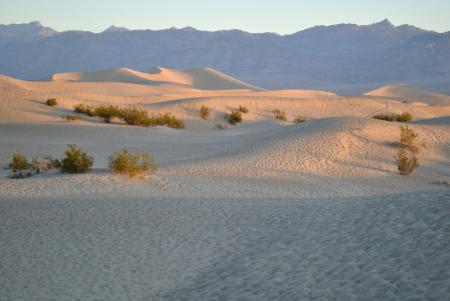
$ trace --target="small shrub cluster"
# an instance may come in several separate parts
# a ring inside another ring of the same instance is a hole
[[[181,129],[185,127],[183,120],[177,118],[173,115],[169,113],[149,115],[147,111],[135,107],[131,108],[122,108],[112,105],[105,105],[94,108],[90,106],[82,104],[79,104],[74,107],[74,112],[85,114],[93,117],[97,117],[103,120],[107,123],[110,123],[113,118],[117,118],[123,120],[127,125],[142,126],[149,127],[158,125],[167,126],[172,128]]]
[[[114,152],[109,158],[109,167],[115,172],[122,174],[126,174],[130,177],[133,177],[139,174],[146,173],[146,172],[153,173],[157,172],[157,166],[152,155],[150,153],[146,152],[141,153],[137,152],[133,153],[129,152],[127,148],[123,148],[120,152]]]
[[[78,104],[74,106],[74,112],[87,115],[91,117],[95,117],[96,116],[95,111],[95,109],[91,106],[83,104]]]
[[[48,106],[53,106],[51,107],[56,106],[58,105],[58,104],[56,99],[52,98],[51,99],[47,99],[46,104]]]
[[[202,105],[202,107],[200,109],[200,117],[205,120],[209,118],[210,116],[210,112],[211,114],[210,108],[204,105]]]
[[[241,105],[238,107],[238,111],[245,114],[249,112],[249,109],[246,107]]]
[[[287,121],[287,118],[284,111],[282,111],[279,109],[275,109],[271,112],[275,114],[275,118],[278,120]]]
[[[403,112],[402,114],[378,114],[371,116],[375,119],[394,122],[408,122],[412,120],[413,119],[413,115],[411,113],[407,112]]]
[[[294,123],[302,123],[307,121],[308,120],[304,117],[302,116],[298,116],[294,119]]]
[[[238,111],[235,110],[230,113],[225,115],[225,119],[232,125],[235,125],[242,122],[242,113],[239,111]]]
[[[405,176],[411,174],[419,165],[419,161],[417,157],[419,152],[419,149],[416,144],[416,140],[418,136],[412,129],[407,126],[400,126],[400,148],[397,153],[395,157],[397,164],[399,173]]]
[[[103,105],[95,108],[94,112],[95,116],[101,119],[106,123],[111,123],[112,118],[120,118],[122,115],[122,111],[118,106],[110,105]]]
[[[92,167],[93,163],[93,158],[80,148],[73,144],[69,144],[68,148],[65,152],[65,157],[61,159],[55,159],[49,158],[50,165],[54,168],[59,169],[63,173],[68,173],[72,174],[79,173],[83,173],[87,171]]]
[[[11,171],[9,177],[19,179],[30,177],[35,174],[39,174],[42,171],[46,171],[52,169],[53,167],[50,161],[41,161],[35,156],[30,162],[22,153],[14,153],[8,167]]]

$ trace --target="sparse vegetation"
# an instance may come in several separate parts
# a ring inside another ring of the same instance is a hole
[[[238,111],[235,110],[230,113],[225,115],[225,119],[232,125],[236,125],[237,123],[241,123],[242,121],[242,113],[239,111]]]
[[[65,157],[60,160],[56,159],[49,159],[50,165],[55,168],[59,169],[63,173],[69,173],[73,174],[78,173],[83,173],[87,171],[92,167],[93,163],[93,158],[87,154],[87,153],[77,146],[73,144],[69,144],[68,148],[65,152]]]
[[[118,106],[110,105],[103,105],[95,108],[94,112],[96,116],[100,118],[106,123],[111,123],[112,118],[118,118],[122,117],[122,111]]]
[[[216,123],[218,124],[215,124],[215,127],[220,130],[226,129],[226,125],[220,123]]]
[[[148,112],[144,110],[134,107],[132,108],[122,109],[121,113],[121,117],[124,121],[125,123],[129,125],[140,126],[150,126],[150,122]]]
[[[210,116],[211,111],[210,111],[209,107],[208,107],[204,105],[202,105],[202,107],[200,109],[200,114],[201,118],[205,120],[209,118]]]
[[[284,111],[282,111],[279,109],[275,109],[272,111],[275,115],[275,118],[278,120],[287,121],[287,119]]]
[[[169,113],[166,113],[162,114],[152,115],[150,118],[150,126],[157,125],[165,126],[176,129],[183,129],[185,126],[184,121],[175,117],[175,116]]]
[[[400,148],[397,153],[395,157],[398,166],[398,170],[400,174],[405,176],[411,174],[419,165],[418,157],[419,149],[416,144],[416,140],[418,136],[412,129],[407,126],[400,126]]]
[[[12,178],[24,178],[32,176],[31,166],[27,159],[23,154],[19,153],[14,153],[12,156],[11,162],[9,164],[9,169],[11,169],[11,172],[9,176]]]
[[[74,112],[87,115],[91,117],[95,117],[95,109],[91,106],[83,104],[78,104],[74,106]]]
[[[54,107],[52,106],[57,106],[58,104],[56,99],[52,98],[51,99],[47,99],[46,104],[46,105],[50,106]]]
[[[81,117],[76,115],[66,115],[65,118],[67,121],[76,121],[81,120]]]
[[[130,177],[133,177],[139,174],[146,173],[155,173],[158,168],[151,153],[145,152],[141,153],[137,152],[133,153],[129,152],[127,148],[123,148],[120,152],[114,152],[109,158],[109,167],[114,171],[121,174],[126,174]]]
[[[245,114],[249,112],[249,109],[247,107],[240,105],[238,109],[239,112],[240,110],[240,112]]]
[[[307,121],[308,120],[304,117],[302,116],[298,116],[294,119],[294,123],[302,123]]]
[[[417,154],[409,150],[405,149],[401,148],[403,149],[399,149],[395,158],[398,164],[398,170],[400,174],[405,176],[410,174],[419,166],[419,162],[417,156]]]
[[[375,119],[394,122],[408,122],[412,120],[413,119],[413,115],[411,113],[407,112],[403,112],[402,114],[378,114],[371,116]]]

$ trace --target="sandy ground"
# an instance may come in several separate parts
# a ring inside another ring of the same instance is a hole
[[[444,96],[438,96],[439,102],[422,100],[416,89],[396,89],[396,95],[382,95],[382,88],[372,95],[345,97],[322,91],[262,91],[256,89],[200,90],[193,79],[216,88],[246,84],[209,70],[191,71],[155,70],[147,74],[135,74],[130,70],[120,69],[102,76],[128,82],[91,81],[99,74],[62,74],[47,82],[25,82],[7,78],[0,79],[0,262],[0,300],[395,300],[445,300],[450,294],[450,238],[450,109]],[[147,128],[126,126],[117,121],[109,125],[88,117],[75,123],[63,120],[76,103],[133,105],[155,112],[170,112],[186,120],[186,129],[178,130],[161,127]],[[21,180],[9,179],[6,167],[14,150],[29,155],[60,157],[69,142],[78,144],[95,158],[93,171],[80,175],[63,175],[51,172]],[[393,158],[398,148],[399,124],[371,119],[374,113],[399,113],[409,111],[416,119],[408,125],[419,134],[421,167],[409,177],[398,176]],[[152,151],[160,168],[157,174],[132,180],[111,173],[107,168],[107,155],[124,147],[137,151]],[[216,124],[226,124],[222,115],[241,105],[250,108],[242,124],[218,130]],[[203,104],[212,108],[211,120],[199,119],[198,110]],[[289,122],[275,121],[272,111],[276,108],[285,111]],[[43,103],[50,97],[58,98],[59,106],[51,109]],[[292,119],[300,115],[311,120],[295,125]],[[154,84],[163,80],[165,85]]]

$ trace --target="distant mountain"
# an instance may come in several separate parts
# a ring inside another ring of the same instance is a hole
[[[330,90],[346,94],[361,93],[389,83],[404,83],[423,87],[450,94],[450,32],[440,33],[425,30],[409,25],[393,26],[388,19],[371,25],[342,24],[330,26],[317,26],[289,35],[280,35],[273,33],[249,33],[241,30],[203,31],[190,27],[180,29],[172,28],[164,30],[129,30],[112,26],[101,33],[78,31],[57,32],[36,22],[16,25],[0,25],[0,73],[25,79],[34,79],[46,77],[53,73],[91,71],[127,67],[144,71],[153,66],[164,66],[180,69],[186,69],[209,66],[253,84],[267,88],[298,88]]]

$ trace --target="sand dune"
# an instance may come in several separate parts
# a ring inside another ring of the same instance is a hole
[[[426,94],[410,87],[400,95],[382,90],[361,96],[343,97],[329,92],[297,90],[261,91],[210,69],[176,70],[159,68],[147,73],[124,69],[85,73],[60,74],[45,82],[22,81],[0,76],[0,258],[2,295],[11,300],[48,300],[126,300],[225,300],[372,299],[376,300],[443,299],[448,295],[449,240],[443,238],[447,233],[450,178],[450,107],[442,97],[418,101]],[[77,144],[94,157],[93,170],[85,174],[71,175],[49,172],[21,180],[8,178],[7,166],[13,152],[20,151],[30,158],[34,156],[60,157],[69,143]],[[127,126],[117,120],[108,124],[84,115],[81,121],[69,122],[64,119],[77,103],[137,106],[153,113],[169,112],[186,120],[186,130],[161,127],[150,128]],[[398,149],[399,123],[374,120],[371,116],[376,113],[400,113],[406,111],[414,114],[414,121],[408,124],[418,135],[420,168],[408,177],[398,175],[394,156]],[[137,151],[152,151],[159,166],[158,173],[131,180],[109,172],[107,159],[111,152],[125,147]],[[224,114],[241,106],[249,108],[242,124],[232,126],[225,123]],[[200,118],[199,110],[205,104],[213,113],[207,121]],[[273,109],[285,111],[288,121],[279,121],[274,118]],[[57,98],[58,107],[47,107],[44,102],[49,98]],[[292,121],[297,116],[307,117],[308,121],[297,124]],[[216,129],[216,124],[225,125],[225,130]]]
[[[378,96],[388,98],[394,98],[405,101],[412,102],[416,102],[423,103],[431,105],[439,105],[450,106],[450,96],[440,94],[426,91],[412,86],[397,84],[399,85],[388,85],[372,91],[366,93],[365,95],[372,96]]]

